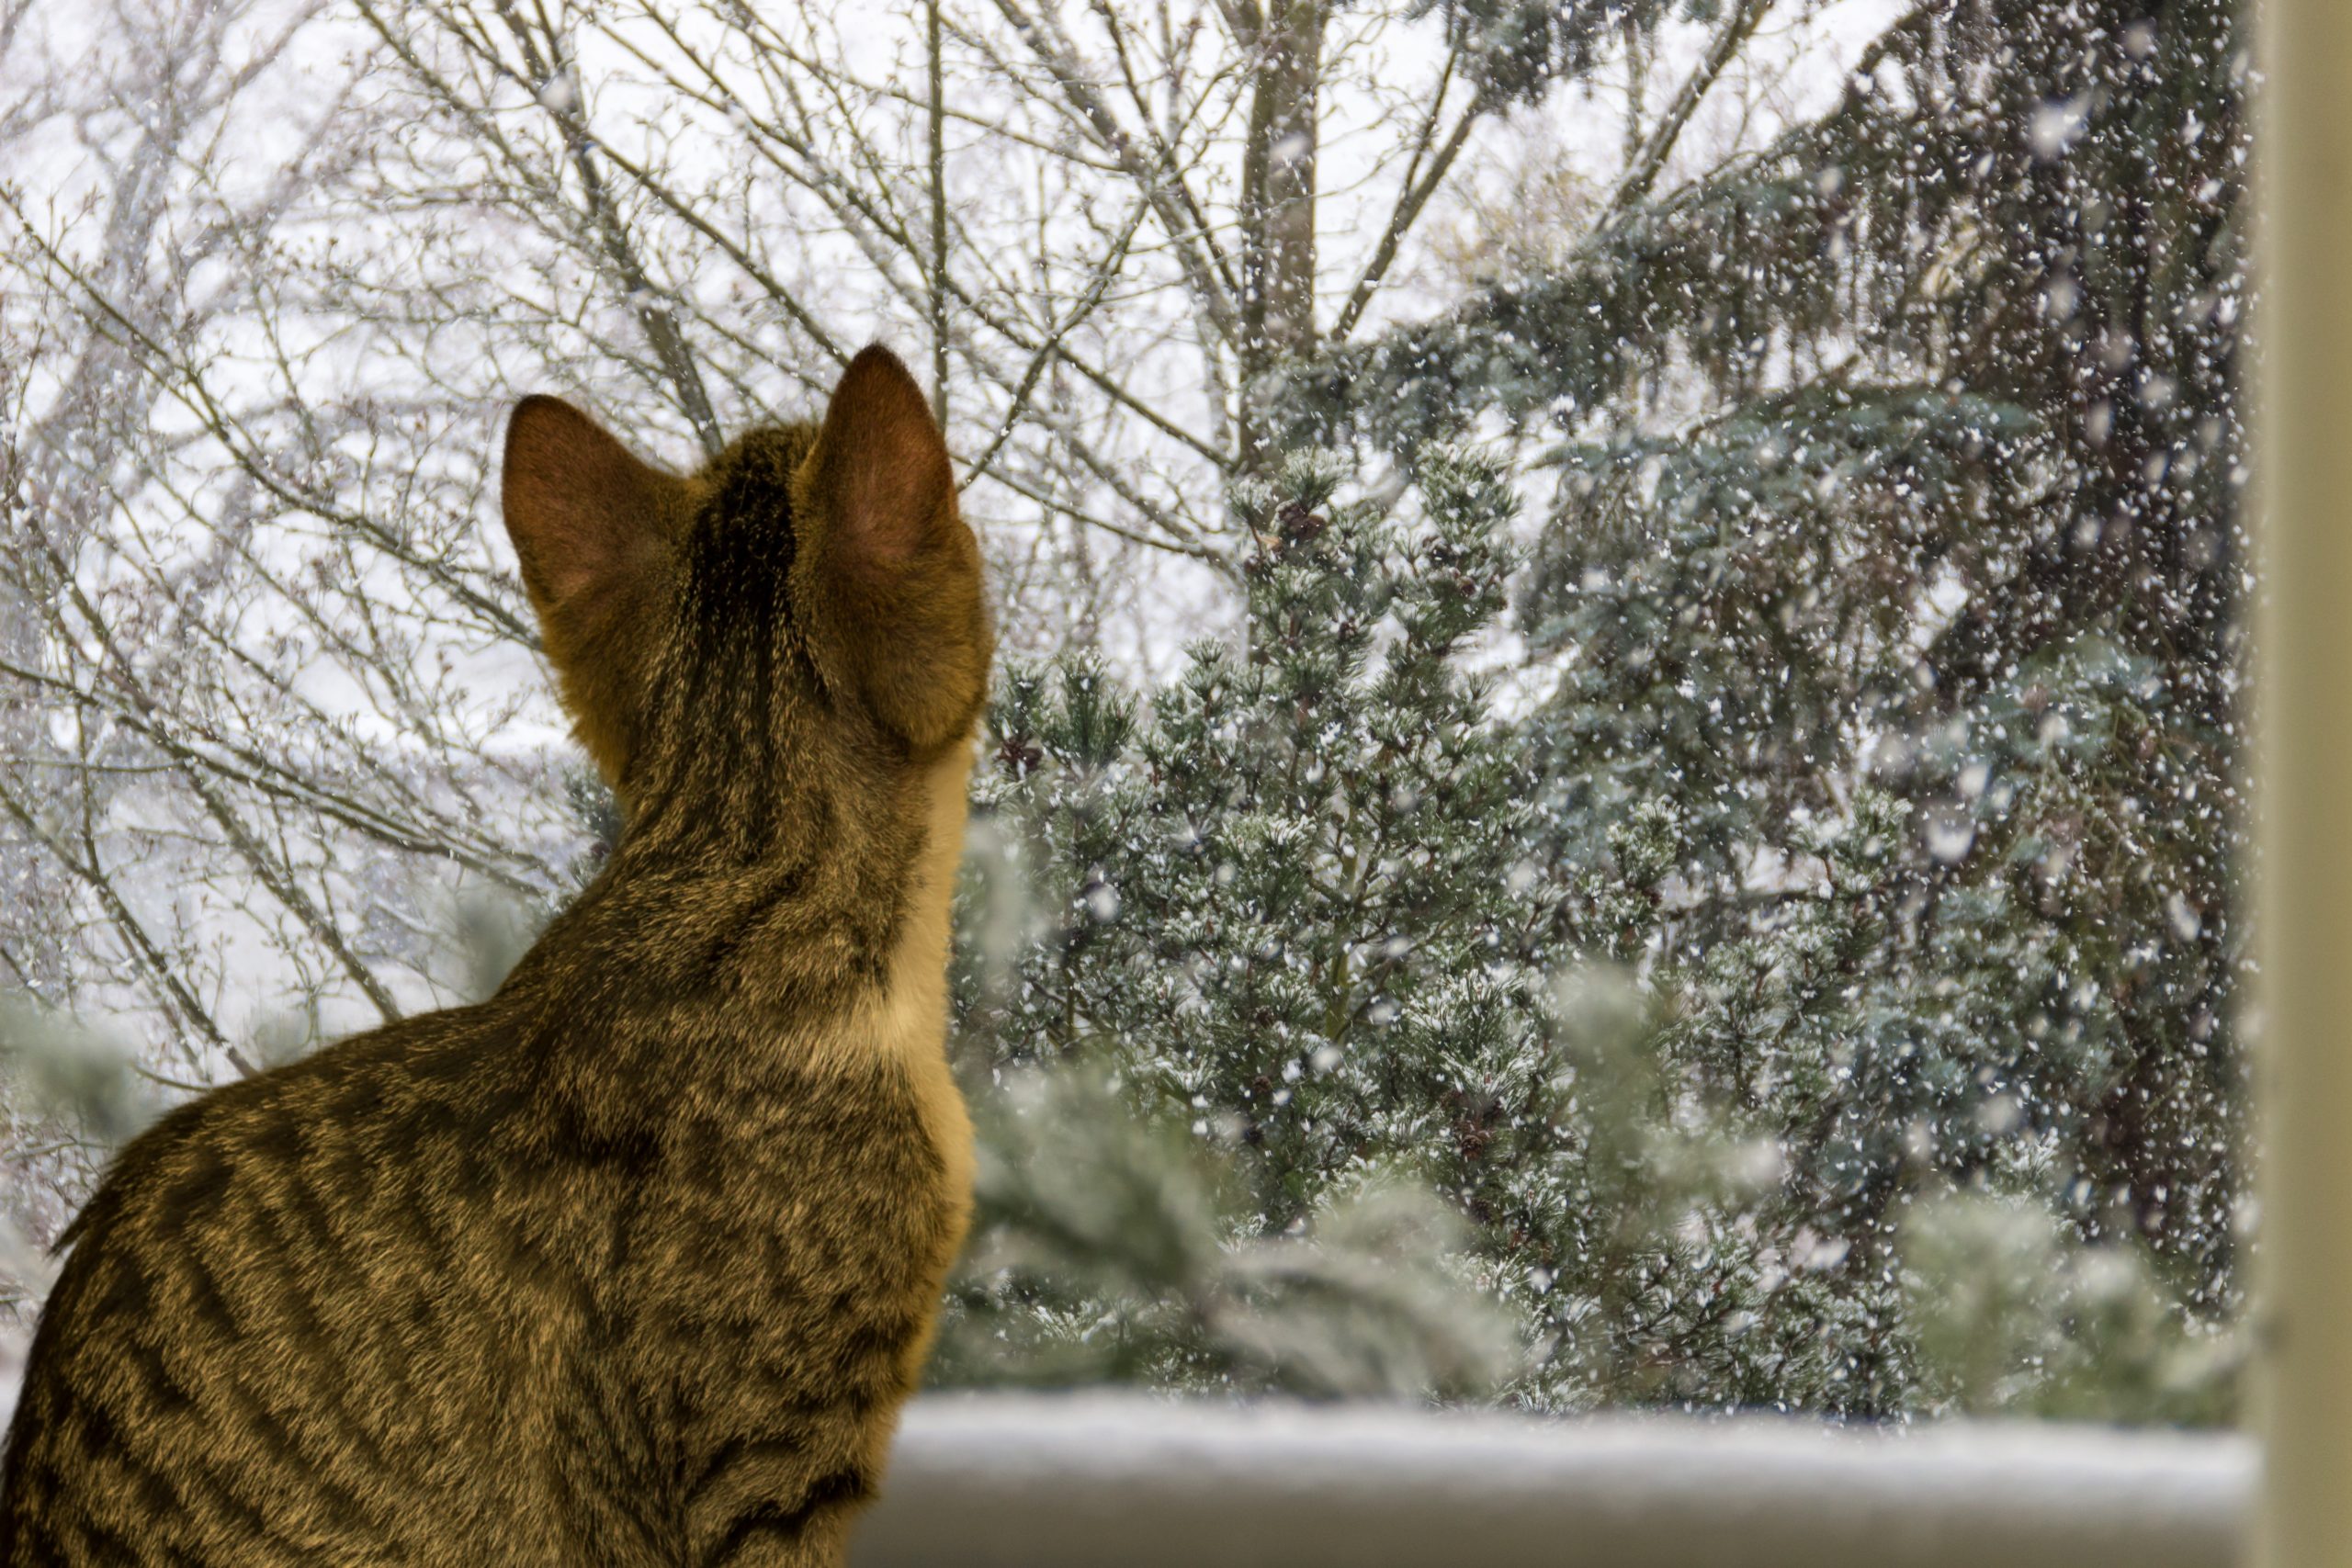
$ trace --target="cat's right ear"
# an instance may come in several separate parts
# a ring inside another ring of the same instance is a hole
[[[671,562],[671,533],[686,504],[687,482],[644,463],[589,416],[557,398],[533,395],[517,404],[508,425],[502,488],[503,513],[563,698],[581,739],[610,784],[620,787],[635,741],[644,678],[644,617]]]
[[[921,750],[967,737],[984,701],[992,639],[981,581],[981,557],[976,539],[960,516],[949,453],[924,394],[899,359],[875,344],[860,352],[844,369],[797,481],[797,525],[805,546],[795,573],[813,622],[823,630],[813,649],[830,680],[856,692],[881,720]]]
[[[509,421],[501,491],[504,521],[519,559],[526,588],[543,620],[558,606],[571,606],[629,583],[651,555],[666,547],[668,522],[684,482],[639,460],[591,417],[557,398],[537,394],[520,401]]]

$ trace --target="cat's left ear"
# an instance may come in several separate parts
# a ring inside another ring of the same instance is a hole
[[[643,462],[593,418],[556,398],[534,395],[520,401],[509,421],[501,488],[504,519],[560,690],[579,735],[608,782],[618,788],[636,741],[649,637],[647,615],[672,558],[670,534],[685,502],[687,482]]]
[[[920,388],[897,356],[876,344],[855,355],[834,391],[818,440],[797,475],[796,510],[805,545],[795,570],[821,637],[818,653],[830,679],[854,691],[881,720],[918,749],[929,749],[968,733],[982,703],[992,639],[986,611],[978,544],[960,516],[949,454]]]
[[[605,593],[630,579],[663,540],[667,513],[684,488],[683,481],[643,462],[593,418],[557,398],[537,394],[520,400],[509,421],[502,480],[502,508],[530,598],[543,618],[558,605],[576,604],[583,595]]]

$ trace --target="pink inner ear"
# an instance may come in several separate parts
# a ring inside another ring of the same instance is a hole
[[[855,459],[859,471],[849,482],[850,503],[844,518],[853,537],[846,541],[877,562],[900,563],[912,557],[932,535],[946,498],[946,470],[943,455],[934,473],[922,453],[878,446],[866,449]]]
[[[819,445],[820,487],[838,552],[852,560],[885,567],[902,565],[940,535],[952,520],[953,476],[945,445],[919,387],[897,357],[876,344],[863,351],[851,362],[829,406]]]
[[[567,602],[624,570],[636,550],[658,525],[661,483],[667,478],[640,462],[590,417],[554,397],[534,396],[518,404],[509,426],[502,486],[503,511],[521,563],[526,586],[542,605]]]

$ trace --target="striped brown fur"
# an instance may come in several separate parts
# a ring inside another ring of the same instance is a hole
[[[578,732],[622,799],[628,822],[609,863],[486,1003],[406,1020],[202,1097],[127,1147],[69,1233],[74,1247],[41,1319],[5,1460],[0,1564],[830,1564],[878,1477],[897,1410],[914,1384],[969,1204],[969,1129],[944,1059],[947,901],[961,839],[964,786],[990,648],[975,542],[957,515],[947,456],[917,388],[896,358],[869,348],[847,370],[820,426],[754,431],[689,479],[654,470],[568,405],[527,399],[511,421],[503,484],[507,523]]]

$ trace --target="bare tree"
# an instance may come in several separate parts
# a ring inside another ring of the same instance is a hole
[[[0,4],[0,982],[115,1027],[163,1086],[193,1089],[333,1032],[451,999],[480,983],[458,911],[478,895],[544,907],[591,864],[610,809],[564,742],[485,484],[503,409],[522,390],[569,391],[674,462],[711,452],[751,422],[806,416],[856,344],[877,334],[923,345],[996,570],[1008,643],[1034,652],[1091,643],[1145,660],[1209,616],[1241,557],[1223,494],[1272,450],[1271,397],[1288,366],[1379,323],[1443,197],[1511,112],[1647,35],[1659,7],[1605,0],[1535,6],[1499,31],[1487,6],[1334,6],[1326,0],[925,0],[899,15],[707,0],[111,0],[84,28],[52,30],[25,0]],[[92,1149],[76,1127],[26,1103],[12,1128],[32,1229],[52,1225],[88,1176]],[[1750,37],[1764,0],[1746,0],[1628,147],[1623,181],[1657,179],[1697,102]]]
[[[0,830],[10,897],[0,924],[6,977],[56,1008],[103,1018],[145,1051],[146,1072],[185,1089],[254,1068],[288,1012],[306,1021],[295,1035],[394,1017],[452,989],[427,911],[448,867],[523,894],[551,889],[578,838],[537,751],[503,757],[496,737],[528,704],[516,693],[484,700],[466,689],[463,659],[523,647],[528,629],[475,531],[480,440],[467,441],[471,470],[444,473],[435,457],[451,413],[437,399],[337,390],[364,350],[345,324],[320,313],[309,253],[334,249],[318,226],[319,197],[355,178],[368,156],[350,74],[316,73],[319,7],[254,3],[185,6],[122,0],[73,49],[20,24],[13,32],[0,128],[53,176],[42,189],[0,186],[4,440],[0,440]],[[18,1150],[52,1190],[26,1218],[44,1226],[87,1174],[89,1152],[74,1131],[19,1105]],[[278,107],[303,85],[304,113],[290,122]],[[481,802],[495,792],[505,821],[491,829]]]

